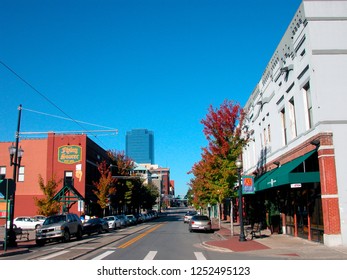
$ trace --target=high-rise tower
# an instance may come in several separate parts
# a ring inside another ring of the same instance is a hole
[[[127,132],[126,135],[126,156],[138,163],[154,164],[154,136],[153,132],[146,129],[134,129]]]

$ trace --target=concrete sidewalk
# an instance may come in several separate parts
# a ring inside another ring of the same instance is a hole
[[[254,255],[255,258],[260,257],[264,257],[277,259],[310,260],[347,260],[347,247],[345,246],[328,247],[323,244],[310,241],[300,238],[282,234],[273,234],[268,230],[261,230],[261,236],[244,242],[239,242],[239,235],[240,229],[238,224],[233,225],[234,233],[231,237],[231,227],[230,222],[221,221],[221,228],[215,230],[216,240],[206,242],[202,243],[204,247],[212,250],[223,251],[221,252],[247,253],[247,255]]]
[[[36,246],[35,239],[35,230],[28,230],[29,235],[28,236],[28,240],[24,235],[22,239],[17,239],[17,246],[15,247],[8,247],[8,245],[5,252],[4,239],[5,233],[5,229],[2,225],[0,228],[0,259],[1,261],[1,257],[11,256],[12,255],[21,254],[29,251],[32,247]]]

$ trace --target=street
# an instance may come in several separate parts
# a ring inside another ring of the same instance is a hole
[[[158,219],[149,222],[99,235],[84,236],[82,240],[72,240],[67,243],[49,243],[42,247],[36,246],[30,249],[28,253],[5,257],[5,259],[16,260],[203,260],[254,259],[254,256],[249,256],[232,252],[224,252],[205,248],[202,244],[203,242],[218,239],[217,235],[212,233],[198,232],[189,233],[188,224],[183,223],[183,217],[187,209],[183,208],[168,210],[167,212]],[[258,257],[261,260],[266,258]]]

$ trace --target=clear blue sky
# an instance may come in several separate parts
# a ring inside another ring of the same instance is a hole
[[[176,194],[186,194],[190,177],[187,173],[200,158],[202,148],[207,144],[202,131],[201,119],[205,118],[209,105],[217,107],[226,99],[237,101],[243,106],[253,90],[301,2],[300,0],[250,0],[246,1],[216,0],[52,0],[0,0],[0,60],[36,89],[31,88],[0,63],[0,141],[14,141],[18,113],[17,106],[23,104],[21,132],[46,131],[99,130],[105,127],[118,129],[118,135],[93,134],[89,137],[105,149],[125,150],[125,132],[135,128],[146,128],[153,131],[155,136],[155,160],[158,165],[171,168],[171,179],[175,180]],[[53,117],[48,115],[68,117],[85,122],[78,125],[74,122]],[[31,111],[41,112],[49,115],[36,113]]]

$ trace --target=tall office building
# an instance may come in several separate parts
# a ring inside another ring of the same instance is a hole
[[[138,163],[147,163],[154,164],[154,136],[153,132],[146,129],[134,129],[127,132],[126,135],[126,156]]]

